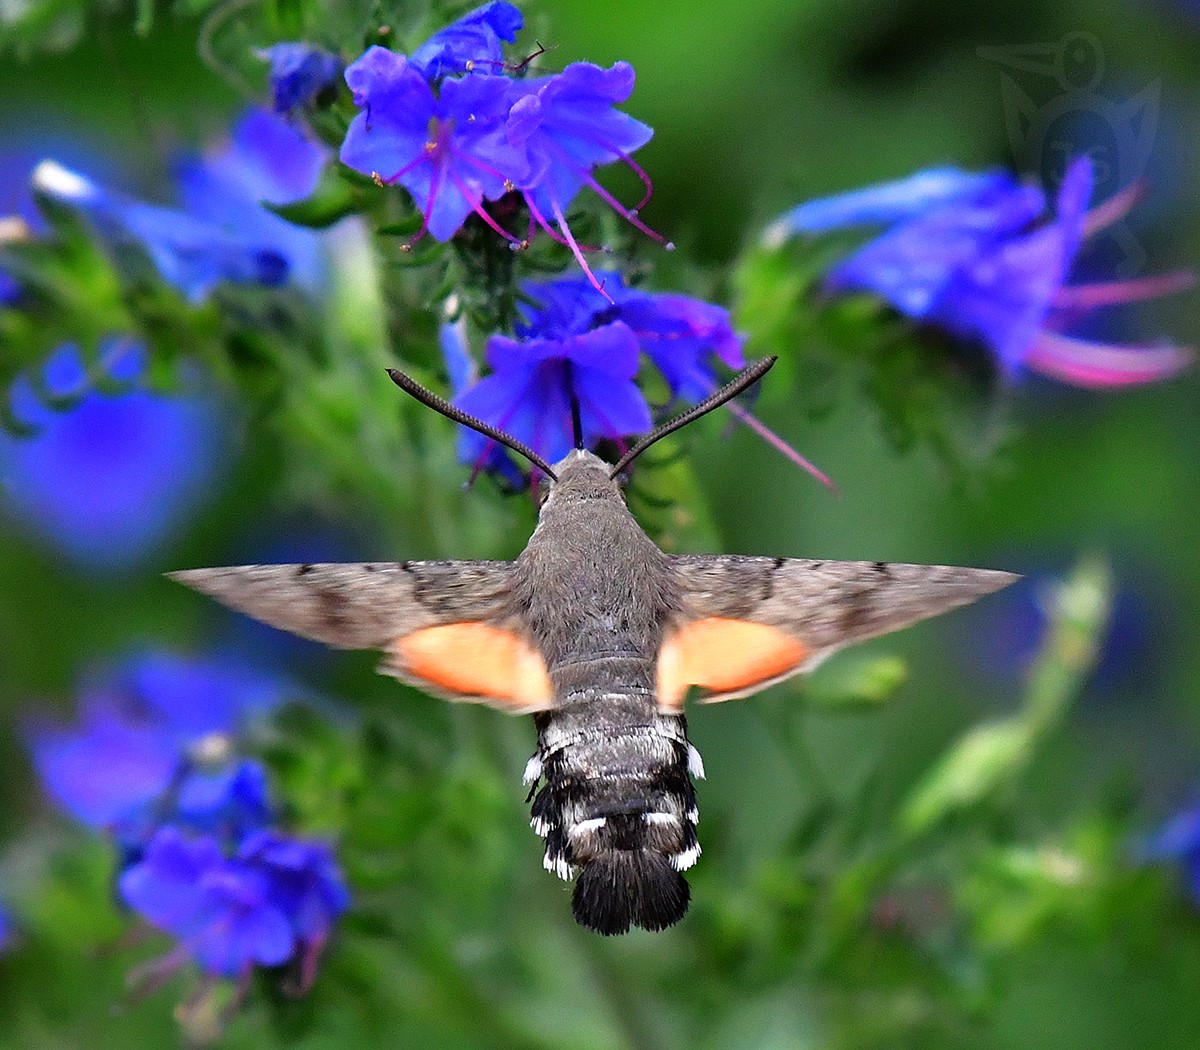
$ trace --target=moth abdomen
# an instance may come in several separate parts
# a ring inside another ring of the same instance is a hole
[[[666,929],[684,917],[690,901],[690,889],[686,880],[665,855],[651,849],[608,851],[590,862],[580,873],[573,892],[572,909],[576,922],[605,936],[626,933],[634,925],[654,932]]]
[[[553,715],[539,716],[539,751],[529,765],[546,780],[531,802],[531,827],[545,839],[544,867],[565,879],[578,875],[573,897],[573,915],[583,926],[604,934],[625,933],[633,926],[659,931],[682,919],[691,896],[682,872],[696,862],[700,850],[696,834],[697,804],[689,769],[699,769],[698,757],[687,741],[682,719],[669,716],[653,718],[648,724],[609,729],[606,733],[555,730]],[[554,740],[553,750],[546,748],[546,740]]]

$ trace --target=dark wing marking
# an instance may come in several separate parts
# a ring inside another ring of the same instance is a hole
[[[706,703],[745,696],[814,666],[840,647],[890,632],[964,604],[1016,581],[1017,575],[1002,571],[942,566],[731,556],[674,556],[672,561],[681,595],[681,613],[675,630],[686,633],[689,624],[714,618],[743,621],[775,628],[797,643],[798,661],[781,673],[704,697]]]

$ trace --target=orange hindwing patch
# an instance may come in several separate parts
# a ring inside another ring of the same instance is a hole
[[[706,689],[717,698],[722,694],[737,694],[796,670],[811,654],[802,643],[779,628],[753,622],[721,617],[707,617],[682,625],[667,636],[660,650],[657,665],[657,692],[659,709],[666,711],[681,711],[688,688],[694,685]]]
[[[424,628],[397,639],[390,649],[403,673],[466,700],[494,701],[505,708],[517,711],[546,710],[553,706],[553,688],[540,653],[517,632],[479,622],[465,622]]]

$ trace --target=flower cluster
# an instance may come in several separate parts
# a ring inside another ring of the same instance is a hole
[[[129,661],[84,689],[79,729],[40,727],[31,733],[30,745],[40,778],[55,802],[87,826],[110,834],[118,850],[120,899],[138,915],[177,939],[178,947],[158,965],[171,969],[190,957],[209,975],[246,977],[255,966],[297,965],[302,989],[312,982],[319,953],[349,897],[328,845],[290,837],[274,828],[265,768],[234,753],[235,734],[288,698],[288,683],[220,660],[188,660],[152,653]]]
[[[581,189],[587,186],[643,232],[661,241],[636,215],[649,196],[649,180],[629,156],[651,139],[652,129],[615,108],[629,98],[635,81],[631,65],[619,61],[607,70],[588,63],[572,63],[556,75],[524,78],[504,64],[501,43],[514,40],[523,18],[513,5],[495,0],[444,29],[407,57],[375,45],[345,71],[346,81],[361,112],[353,121],[341,148],[342,162],[384,184],[400,183],[410,193],[423,216],[422,231],[443,242],[452,238],[472,212],[516,247],[528,242],[537,226],[569,245],[586,274],[592,276],[564,215]],[[594,179],[593,168],[619,161],[628,164],[646,184],[648,194],[636,208],[625,208]],[[529,207],[529,231],[523,238],[503,229],[483,205],[517,192]]]
[[[845,226],[883,225],[891,228],[835,266],[825,280],[830,292],[865,291],[878,295],[903,314],[989,348],[1005,373],[1024,367],[1078,386],[1107,387],[1149,382],[1176,374],[1191,360],[1192,352],[1173,346],[1131,346],[1097,343],[1062,333],[1090,310],[1175,292],[1191,283],[1191,274],[1172,274],[1157,278],[1074,285],[1065,284],[1085,239],[1124,216],[1137,198],[1136,186],[1088,211],[1094,177],[1090,159],[1082,156],[1068,165],[1051,216],[1047,195],[1003,172],[968,173],[948,168],[927,170],[906,179],[803,204],[782,216],[766,234],[769,244],[795,234],[815,234]]]
[[[194,303],[204,302],[221,282],[278,286],[292,279],[314,291],[322,276],[318,235],[286,222],[263,206],[264,201],[282,205],[306,196],[313,190],[325,160],[325,151],[288,124],[264,111],[251,110],[236,124],[230,142],[203,156],[182,157],[176,167],[183,209],[150,204],[110,190],[53,161],[42,162],[33,174],[34,190],[84,214],[101,238],[116,249],[131,245],[146,254],[161,277]]]
[[[743,366],[742,337],[733,330],[727,311],[710,303],[678,294],[656,294],[625,286],[618,273],[601,273],[603,294],[582,277],[523,284],[522,321],[516,326],[516,339],[494,334],[485,347],[491,374],[475,382],[460,332],[452,328],[443,331],[442,342],[459,407],[523,441],[551,463],[563,457],[574,444],[573,415],[577,407],[584,443],[590,447],[605,439],[616,441],[647,432],[653,423],[650,408],[635,381],[643,354],[662,375],[673,401],[695,402],[717,387],[717,364],[733,369]],[[486,437],[465,429],[459,439],[460,458],[478,468],[501,469],[508,461]]]
[[[126,571],[145,562],[186,522],[213,487],[222,462],[221,413],[211,398],[201,391],[165,396],[145,388],[147,357],[144,345],[130,338],[112,338],[101,345],[97,362],[89,368],[75,345],[60,346],[40,369],[18,378],[9,393],[9,414],[30,433],[20,436],[0,430],[0,473],[5,477],[1,505],[80,568],[93,574]]]

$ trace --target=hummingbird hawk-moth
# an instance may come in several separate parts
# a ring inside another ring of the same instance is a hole
[[[629,462],[655,441],[733,396],[772,366],[770,357],[745,370],[732,383],[633,447],[614,467],[580,447],[552,466],[514,438],[460,411],[394,369],[391,378],[421,401],[528,457],[548,478],[536,528],[515,562],[458,560],[349,564],[254,565],[181,571],[171,577],[271,625],[340,648],[382,650],[380,670],[444,699],[485,703],[514,714],[534,714],[538,746],[523,775],[532,799],[531,826],[545,841],[544,866],[566,880],[576,877],[572,910],[579,924],[604,934],[665,929],[683,918],[691,896],[683,873],[699,856],[694,778],[704,777],[701,758],[688,739],[683,700],[694,689],[703,703],[744,697],[811,668],[840,647],[907,626],[1001,588],[1017,578],[1008,572],[958,567],[720,555],[670,555],[657,548],[627,509],[618,478]]]

